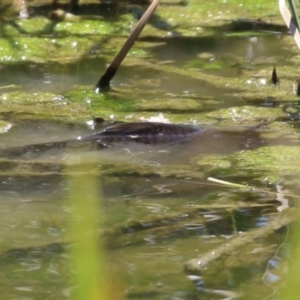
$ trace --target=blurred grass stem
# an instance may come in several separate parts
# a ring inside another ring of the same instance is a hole
[[[99,236],[97,232],[102,218],[100,198],[98,192],[98,185],[96,181],[96,177],[92,174],[90,165],[84,166],[71,167],[73,172],[80,175],[69,175],[70,199],[69,203],[71,212],[68,224],[68,229],[70,233],[71,240],[77,241],[71,246],[72,264],[72,268],[74,268],[74,277],[72,278],[76,285],[74,299],[79,300],[107,300],[107,283],[105,279],[106,270],[103,250],[99,243]],[[77,168],[77,170],[72,169]]]

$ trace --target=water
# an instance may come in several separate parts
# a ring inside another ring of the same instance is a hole
[[[211,299],[223,299],[236,296],[242,293],[247,297],[257,290],[257,300],[271,294],[273,281],[267,283],[260,278],[268,271],[266,264],[274,259],[274,254],[286,236],[284,230],[237,250],[236,254],[207,271],[202,278],[188,276],[184,271],[184,264],[198,255],[213,251],[240,234],[267,224],[272,216],[277,214],[277,202],[274,187],[263,186],[264,192],[243,190],[215,185],[205,179],[211,165],[197,165],[197,161],[209,154],[226,155],[273,144],[247,123],[241,131],[239,126],[212,128],[206,125],[207,131],[184,143],[158,146],[137,145],[125,145],[99,150],[91,148],[70,152],[66,147],[48,147],[47,151],[21,152],[12,158],[3,156],[0,165],[1,279],[0,290],[5,299],[59,299],[72,298],[73,287],[69,280],[71,273],[68,263],[68,254],[63,249],[67,231],[65,220],[68,216],[70,208],[67,203],[69,188],[65,174],[67,161],[79,164],[89,159],[93,160],[104,198],[103,208],[106,216],[104,227],[112,229],[121,226],[125,232],[107,238],[106,245],[109,264],[113,274],[126,286],[128,299]],[[284,58],[288,52],[274,47],[282,35],[271,34],[266,36],[229,38],[159,38],[150,40],[161,45],[150,47],[148,58],[151,63],[167,63],[178,69],[178,73],[151,71],[140,64],[136,67],[129,64],[121,68],[113,82],[113,87],[120,95],[125,87],[135,86],[145,99],[157,98],[162,94],[178,95],[203,94],[221,102],[216,107],[204,106],[203,112],[246,104],[241,97],[230,95],[240,89],[235,87],[229,91],[224,85],[218,89],[212,84],[199,84],[198,78],[190,78],[180,73],[181,68],[192,69],[202,73],[231,79],[237,77],[246,81],[248,70],[261,70],[262,66],[271,67],[275,61],[280,65],[290,65]],[[88,58],[74,63],[64,64],[52,62],[45,64],[26,62],[20,66],[4,65],[5,77],[1,79],[1,85],[21,85],[21,91],[51,92],[58,95],[76,89],[76,85],[94,86],[105,66],[104,59]],[[0,148],[7,148],[67,140],[95,133],[113,124],[110,120],[92,127],[83,122],[63,122],[30,118],[23,119],[15,115],[4,114],[3,118],[14,125],[12,129],[1,135]],[[257,184],[250,174],[245,173],[244,177],[229,177],[239,183]],[[226,167],[219,173],[210,175],[217,177],[221,175],[226,179]],[[210,68],[215,61],[220,62],[221,68]]]

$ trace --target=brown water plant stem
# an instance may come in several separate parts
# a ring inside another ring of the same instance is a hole
[[[110,80],[114,77],[120,65],[136,40],[140,34],[147,22],[159,4],[161,0],[153,0],[152,4],[149,6],[147,10],[137,24],[135,28],[130,35],[124,44],[121,49],[100,79],[97,84],[95,90],[97,94],[104,90],[109,88],[110,84]]]

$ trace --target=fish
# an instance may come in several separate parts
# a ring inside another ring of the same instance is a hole
[[[109,147],[116,146],[121,144],[136,143],[148,145],[159,145],[179,143],[192,139],[207,130],[207,129],[190,125],[162,123],[158,122],[133,122],[129,123],[122,123],[113,125],[106,128],[100,132],[78,139],[81,141],[95,141],[99,144],[105,147]]]
[[[130,122],[128,123],[119,123],[105,128],[101,131],[88,135],[80,136],[76,138],[67,140],[50,142],[5,148],[0,149],[0,157],[12,158],[13,157],[22,157],[28,159],[54,149],[79,149],[82,144],[91,146],[96,145],[97,149],[126,146],[135,145],[148,145],[150,146],[167,145],[185,142],[194,138],[209,129],[190,125],[162,123],[158,122]]]

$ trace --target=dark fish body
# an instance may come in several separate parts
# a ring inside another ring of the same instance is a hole
[[[154,122],[133,122],[131,123],[123,123],[112,125],[97,133],[68,140],[52,142],[0,149],[0,157],[22,157],[26,159],[41,155],[49,151],[55,150],[59,151],[67,148],[74,149],[82,149],[83,145],[92,146],[96,144],[97,148],[117,147],[121,147],[125,145],[129,146],[131,144],[158,145],[162,145],[178,143],[193,139],[192,138],[207,130],[199,127],[180,124],[170,124]]]
[[[149,145],[158,145],[178,143],[186,141],[191,139],[206,130],[198,127],[179,124],[171,124],[151,122],[134,122],[132,123],[122,123],[111,126],[98,133],[82,138],[81,141],[93,140],[102,145],[108,147],[124,143],[124,144],[131,143],[137,143]]]

